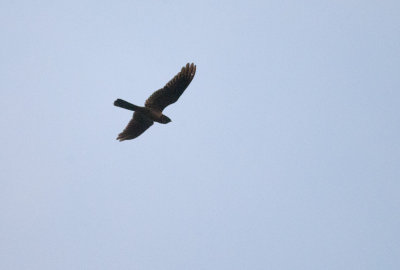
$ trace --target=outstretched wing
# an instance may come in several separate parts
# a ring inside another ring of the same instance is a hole
[[[130,121],[124,130],[118,135],[117,140],[121,141],[133,139],[137,137],[143,133],[145,131],[152,125],[153,125],[153,121],[145,116],[139,112],[134,112],[132,119]]]
[[[191,82],[195,74],[196,70],[196,66],[192,63],[191,64],[187,63],[185,67],[183,67],[179,73],[162,88],[153,93],[146,101],[144,106],[151,108],[161,111],[166,107],[171,104],[177,101],[184,91],[188,86]]]

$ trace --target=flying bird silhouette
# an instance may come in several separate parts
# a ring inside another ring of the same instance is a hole
[[[139,136],[151,126],[153,125],[154,121],[159,123],[166,124],[172,120],[161,112],[167,107],[167,106],[176,102],[191,82],[196,72],[196,65],[187,63],[186,66],[182,67],[181,71],[162,88],[154,92],[146,101],[144,107],[134,105],[122,99],[118,99],[114,101],[114,105],[129,110],[134,111],[132,118],[124,130],[118,135],[117,140],[121,141],[133,139]]]

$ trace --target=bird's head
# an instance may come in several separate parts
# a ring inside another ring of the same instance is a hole
[[[166,124],[172,121],[171,120],[169,117],[168,117],[164,115],[162,115],[161,119],[161,123]]]

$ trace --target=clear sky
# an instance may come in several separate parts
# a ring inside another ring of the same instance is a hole
[[[15,1],[3,0],[0,4],[0,109],[0,269],[20,270],[89,269],[209,270],[324,269],[400,269],[400,4],[399,0],[271,1]],[[113,101],[119,97],[141,106],[149,95],[170,80],[187,62],[197,63],[197,73],[191,85],[176,103],[164,111],[173,121],[167,125],[156,124],[136,140],[121,142],[114,140],[130,120],[131,112],[113,106]]]

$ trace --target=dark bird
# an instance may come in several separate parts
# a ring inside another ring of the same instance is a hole
[[[134,111],[132,118],[124,130],[118,135],[117,140],[121,141],[133,139],[140,135],[156,122],[164,124],[171,122],[171,119],[161,112],[169,105],[176,102],[191,82],[196,72],[196,67],[192,62],[191,64],[187,63],[185,67],[182,67],[181,71],[162,88],[154,92],[146,101],[144,107],[134,105],[124,100],[120,99],[115,100],[114,105],[129,110]]]

